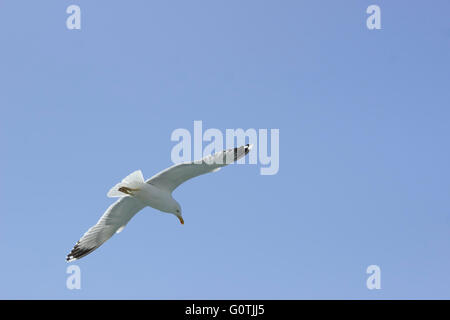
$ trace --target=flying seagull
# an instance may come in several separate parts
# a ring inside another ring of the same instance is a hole
[[[117,201],[110,206],[96,224],[89,229],[81,238],[67,256],[67,262],[75,261],[87,255],[99,247],[116,233],[121,232],[134,215],[147,206],[154,208],[163,212],[174,214],[179,220],[181,224],[184,224],[180,205],[172,196],[172,192],[181,184],[186,181],[197,176],[211,172],[217,171],[222,167],[239,159],[246,155],[251,150],[252,146],[248,144],[237,148],[231,148],[205,157],[199,161],[190,162],[186,162],[174,165],[160,172],[145,182],[141,170],[133,172],[112,188],[108,192],[107,196],[112,198],[119,197]]]

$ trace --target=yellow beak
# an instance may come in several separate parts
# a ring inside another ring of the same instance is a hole
[[[184,224],[184,221],[182,217],[179,217],[177,216],[181,224]]]

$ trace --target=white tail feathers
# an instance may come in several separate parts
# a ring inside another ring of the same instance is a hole
[[[120,188],[139,189],[142,183],[145,183],[143,175],[140,169],[132,173],[123,179],[120,183],[116,184],[113,188],[111,188],[107,194],[107,196],[111,198],[128,196],[129,195],[121,191],[119,191]]]

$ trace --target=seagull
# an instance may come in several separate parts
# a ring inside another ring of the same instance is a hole
[[[66,258],[66,262],[72,262],[89,254],[99,247],[116,233],[120,233],[135,214],[147,206],[176,216],[182,225],[184,222],[180,205],[172,196],[172,192],[182,183],[197,176],[211,172],[216,172],[222,167],[234,162],[243,157],[251,150],[253,145],[248,144],[240,147],[228,149],[205,157],[200,160],[176,164],[162,171],[145,181],[142,172],[138,170],[133,172],[109,190],[107,197],[120,198],[109,207],[96,224],[87,231],[75,245]]]

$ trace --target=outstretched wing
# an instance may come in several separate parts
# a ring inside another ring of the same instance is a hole
[[[122,197],[110,206],[96,224],[87,231],[76,244],[69,254],[67,256],[66,260],[69,262],[82,258],[96,249],[116,233],[121,231],[132,217],[146,206],[140,201],[132,197]]]
[[[231,148],[206,157],[200,160],[201,161],[188,162],[177,164],[162,171],[146,181],[148,183],[171,192],[181,184],[186,181],[197,176],[218,170],[222,167],[239,159],[246,155],[251,150],[252,146],[248,144],[237,148]]]

